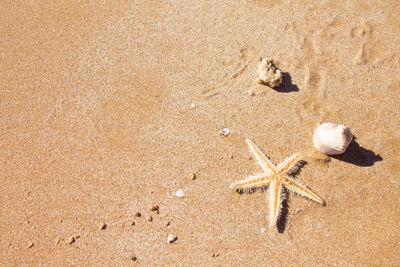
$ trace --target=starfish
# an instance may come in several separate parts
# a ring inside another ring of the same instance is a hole
[[[270,210],[269,216],[270,228],[277,224],[281,209],[281,204],[285,196],[282,187],[315,201],[325,206],[325,202],[317,195],[290,175],[295,170],[299,167],[299,163],[301,163],[301,155],[297,153],[284,160],[283,162],[276,166],[271,162],[268,158],[250,139],[245,139],[252,153],[264,172],[260,174],[253,175],[243,180],[234,183],[229,187],[238,191],[245,191],[268,186],[269,212]]]

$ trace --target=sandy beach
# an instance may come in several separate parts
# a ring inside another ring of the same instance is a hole
[[[0,266],[69,266],[74,265],[131,266],[397,266],[400,262],[400,7],[399,1],[294,1],[276,0],[208,1],[1,1],[0,6],[0,232]],[[327,202],[325,206],[289,192],[279,227],[269,228],[267,191],[240,194],[231,189],[229,185],[261,170],[247,147],[246,138],[252,139],[274,163],[278,164],[294,153],[301,153],[307,162],[296,177]],[[326,121],[348,126],[355,137],[345,153],[337,156],[326,156],[314,149],[312,139],[315,128]],[[260,56],[271,58],[283,73],[283,83],[274,89],[256,82],[256,71]],[[231,132],[226,136],[219,133],[225,127]],[[170,234],[176,237],[173,243],[167,242]],[[177,197],[176,192],[182,189],[184,197]]]

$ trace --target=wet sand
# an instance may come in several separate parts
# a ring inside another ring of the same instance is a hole
[[[294,1],[148,1],[80,3],[69,1],[64,4],[10,1],[2,2],[0,12],[0,135],[0,235],[0,264],[5,265],[161,265],[277,266],[281,265],[338,266],[380,265],[393,266],[400,262],[400,183],[400,71],[400,7],[397,1],[312,1],[307,4],[298,4]],[[268,228],[267,193],[239,194],[229,189],[230,184],[260,170],[247,148],[245,138],[251,138],[277,164],[295,152],[302,152],[308,162],[296,177],[327,201],[325,207],[290,192],[280,229]],[[322,121],[348,125],[356,138],[342,156],[326,157],[317,153],[312,146],[312,132]],[[255,74],[259,57],[272,57],[284,74],[283,85],[275,90],[257,83]],[[231,135],[224,137],[217,132],[228,127]],[[169,233],[179,238],[170,245],[167,241]],[[181,188],[186,196],[179,199],[175,194]],[[158,213],[150,210],[153,205],[159,205]]]

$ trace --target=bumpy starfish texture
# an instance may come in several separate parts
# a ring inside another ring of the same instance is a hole
[[[275,226],[280,215],[282,201],[286,197],[283,191],[283,187],[300,195],[308,198],[324,205],[325,203],[321,198],[289,174],[294,172],[301,162],[301,156],[297,153],[289,157],[277,166],[275,166],[255,144],[249,139],[246,140],[252,153],[264,172],[247,178],[243,180],[233,183],[229,188],[240,191],[253,190],[251,189],[269,186],[268,187],[269,211],[270,211],[269,215],[270,227]]]

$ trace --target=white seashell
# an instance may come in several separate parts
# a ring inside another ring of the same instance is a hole
[[[226,136],[228,136],[230,134],[230,130],[227,128],[222,129],[220,132],[219,130],[219,134]]]
[[[174,242],[178,239],[176,235],[170,234],[168,234],[167,241],[169,244],[173,243]]]
[[[183,190],[182,189],[178,189],[176,192],[176,196],[180,198],[184,197],[185,195]]]
[[[347,148],[352,140],[353,136],[350,130],[347,126],[330,123],[324,123],[317,127],[314,133],[313,139],[314,147],[319,151],[327,155],[336,155],[344,153]]]
[[[261,61],[258,64],[257,73],[258,77],[257,79],[258,83],[265,84],[271,87],[272,88],[276,87],[280,85],[282,81],[282,74],[281,70],[274,65],[272,59],[268,59],[264,58],[259,60]]]

